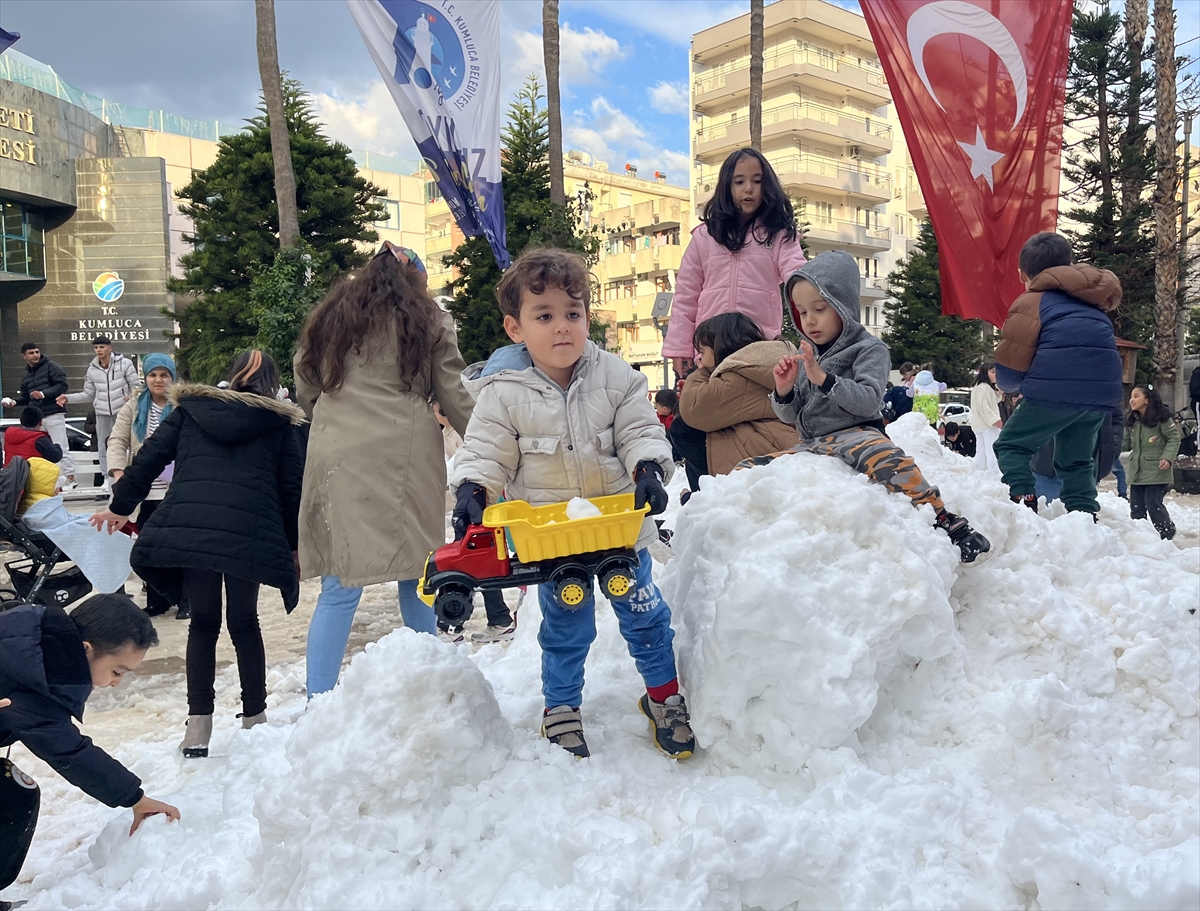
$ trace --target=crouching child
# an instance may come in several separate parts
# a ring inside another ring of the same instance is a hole
[[[132,834],[146,817],[162,813],[174,821],[181,817],[177,808],[145,796],[139,778],[97,746],[74,726],[71,718],[82,719],[84,705],[93,688],[116,686],[126,673],[136,668],[158,638],[148,616],[125,595],[111,594],[91,597],[68,614],[60,608],[25,604],[0,612],[0,701],[9,700],[0,710],[0,747],[19,741],[69,782],[110,807],[131,807],[133,812]],[[41,795],[36,783],[5,758],[0,760],[0,890],[15,880],[29,848],[38,817]]]
[[[962,562],[969,563],[990,550],[988,539],[971,528],[966,520],[947,511],[937,488],[927,482],[913,460],[884,435],[881,408],[890,359],[887,346],[864,329],[859,320],[859,271],[853,258],[840,250],[820,254],[791,276],[786,289],[795,323],[804,337],[798,355],[782,358],[774,369],[775,390],[771,397],[778,417],[796,425],[802,441],[790,452],[809,452],[836,457],[894,492],[908,496],[916,507],[928,503],[936,513],[936,523],[959,549]],[[769,456],[743,463],[753,465],[774,458]]]
[[[486,363],[468,366],[463,381],[477,400],[450,483],[457,500],[452,516],[456,537],[461,538],[469,525],[481,523],[484,507],[500,498],[523,499],[535,505],[634,492],[638,507],[649,503],[651,515],[663,512],[668,502],[663,483],[673,472],[672,450],[647,395],[647,379],[619,358],[601,350],[589,340],[589,287],[586,266],[578,255],[552,248],[527,251],[507,270],[496,291],[507,334],[517,344],[497,350]],[[610,598],[622,634],[647,687],[638,707],[650,720],[657,747],[678,760],[691,756],[695,746],[687,709],[679,688],[672,644],[671,613],[652,577],[648,544],[658,537],[655,524],[647,517],[636,545],[640,561],[636,581],[627,598]],[[540,586],[542,679],[545,702],[542,735],[578,757],[589,756],[580,714],[586,656],[596,635],[594,593],[572,610],[559,603],[550,586]]]

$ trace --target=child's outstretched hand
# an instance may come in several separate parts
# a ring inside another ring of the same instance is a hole
[[[810,343],[802,340],[800,346],[799,360],[803,365],[807,377],[814,385],[819,386],[825,382],[827,374],[817,363],[817,357],[815,351]]]
[[[787,395],[792,392],[799,373],[799,362],[796,356],[789,355],[782,358],[773,369],[773,374],[777,395],[781,397]]]

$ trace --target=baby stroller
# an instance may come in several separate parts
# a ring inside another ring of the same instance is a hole
[[[6,541],[23,555],[5,564],[11,583],[11,588],[0,588],[0,610],[17,603],[39,603],[51,606],[65,607],[91,593],[93,586],[74,563],[56,572],[59,562],[69,561],[61,549],[41,533],[30,530],[15,515],[29,477],[29,463],[21,456],[14,456],[6,467],[0,470],[0,540]]]

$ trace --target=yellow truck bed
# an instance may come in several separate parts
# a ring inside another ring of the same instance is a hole
[[[601,516],[579,519],[569,519],[566,512],[568,503],[564,502],[535,507],[523,500],[505,501],[486,508],[483,517],[483,525],[507,528],[519,562],[528,563],[597,551],[634,547],[649,508],[648,504],[635,510],[633,493],[588,499],[602,512]]]

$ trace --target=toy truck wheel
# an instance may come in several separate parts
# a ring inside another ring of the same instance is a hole
[[[472,593],[464,587],[452,585],[441,588],[437,594],[434,604],[434,609],[438,618],[452,627],[461,627],[470,616],[473,608],[473,602]]]
[[[601,579],[601,588],[608,597],[620,599],[627,597],[634,585],[635,576],[627,567],[619,567],[605,571]]]
[[[560,575],[555,581],[555,595],[560,604],[567,610],[577,610],[585,603],[591,584],[591,575],[576,571],[569,571]]]

